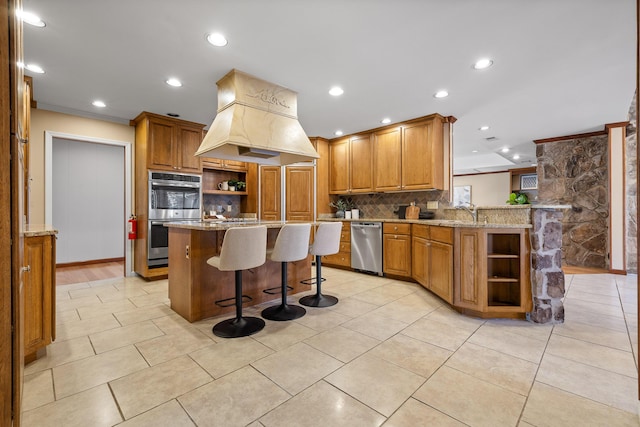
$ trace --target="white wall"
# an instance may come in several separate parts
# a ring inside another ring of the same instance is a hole
[[[65,263],[118,258],[124,258],[125,200],[125,151],[124,147],[58,138],[54,137],[52,145],[52,222],[58,230],[56,254],[56,263]]]
[[[511,192],[510,176],[509,172],[502,172],[498,173],[489,173],[472,175],[454,176],[453,181],[453,186],[471,186],[471,203],[478,206],[488,206],[505,205]]]

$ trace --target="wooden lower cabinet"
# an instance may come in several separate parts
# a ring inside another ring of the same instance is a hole
[[[454,305],[463,312],[481,317],[524,317],[525,313],[531,310],[530,267],[528,233],[527,229],[470,229],[460,228],[456,230],[455,249],[455,284]]]
[[[25,272],[23,276],[24,284],[24,344],[25,364],[37,359],[37,352],[52,342],[55,338],[55,235],[25,236],[24,243],[24,261]]]
[[[411,224],[387,223],[383,223],[383,270],[385,274],[406,277],[411,277],[412,264],[411,245],[412,247],[411,236]]]
[[[422,285],[449,303],[453,303],[453,229],[445,227],[438,227],[414,224],[412,242],[412,277]]]
[[[351,245],[350,222],[343,222],[340,243],[339,252],[335,254],[323,256],[320,258],[323,265],[343,267],[351,267],[351,250],[350,243]]]

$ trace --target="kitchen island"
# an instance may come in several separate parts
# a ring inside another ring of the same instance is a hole
[[[169,296],[172,309],[190,322],[196,321],[226,313],[235,311],[234,299],[235,293],[234,271],[221,271],[206,263],[208,258],[219,255],[225,231],[231,227],[261,225],[267,226],[267,248],[273,247],[278,233],[286,221],[253,221],[226,221],[222,222],[202,221],[167,223],[169,230],[169,272],[168,276]],[[263,265],[257,268],[243,271],[243,299],[246,305],[255,305],[267,301],[279,299],[281,263],[267,260]],[[289,293],[293,294],[310,289],[307,285],[300,285],[300,281],[311,277],[311,255],[304,260],[288,263],[288,285],[292,288]]]

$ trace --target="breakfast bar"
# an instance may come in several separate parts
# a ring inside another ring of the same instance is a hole
[[[169,297],[172,309],[191,323],[203,319],[234,311],[234,271],[221,271],[207,264],[207,260],[211,257],[219,255],[225,233],[228,228],[255,225],[265,225],[267,229],[267,248],[273,247],[279,231],[287,221],[252,221],[237,222],[185,221],[165,224],[169,229],[169,271],[168,275]],[[281,263],[267,260],[262,266],[243,272],[243,299],[249,302],[245,305],[254,305],[279,298],[279,286]],[[311,255],[304,260],[288,263],[288,284],[291,288],[290,294],[308,290],[309,286],[301,285],[300,281],[311,277]],[[265,293],[274,287],[277,292]]]

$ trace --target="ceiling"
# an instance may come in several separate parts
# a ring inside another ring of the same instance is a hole
[[[216,81],[235,68],[298,92],[298,117],[308,135],[332,138],[338,128],[346,134],[381,126],[380,119],[387,117],[396,122],[435,113],[454,116],[454,169],[456,174],[505,170],[535,164],[535,146],[532,140],[602,130],[605,124],[626,121],[636,85],[636,17],[634,0],[400,0],[396,1],[356,0],[301,1],[297,0],[184,0],[178,1],[156,0],[23,0],[23,9],[39,15],[47,24],[43,29],[24,24],[25,63],[36,63],[44,68],[45,74],[26,73],[34,78],[34,96],[39,108],[127,123],[142,111],[180,114],[180,118],[209,125],[215,116],[217,101]],[[222,32],[230,42],[223,48],[206,43],[207,33]],[[487,57],[495,63],[486,70],[473,70],[474,61]],[[344,88],[344,95],[335,98],[327,93],[335,84]],[[183,86],[175,89],[164,82],[172,76],[181,79]],[[445,99],[435,99],[432,94],[444,88],[451,94]],[[97,98],[108,104],[102,110],[90,105]],[[478,130],[483,124],[491,127],[486,131]]]

